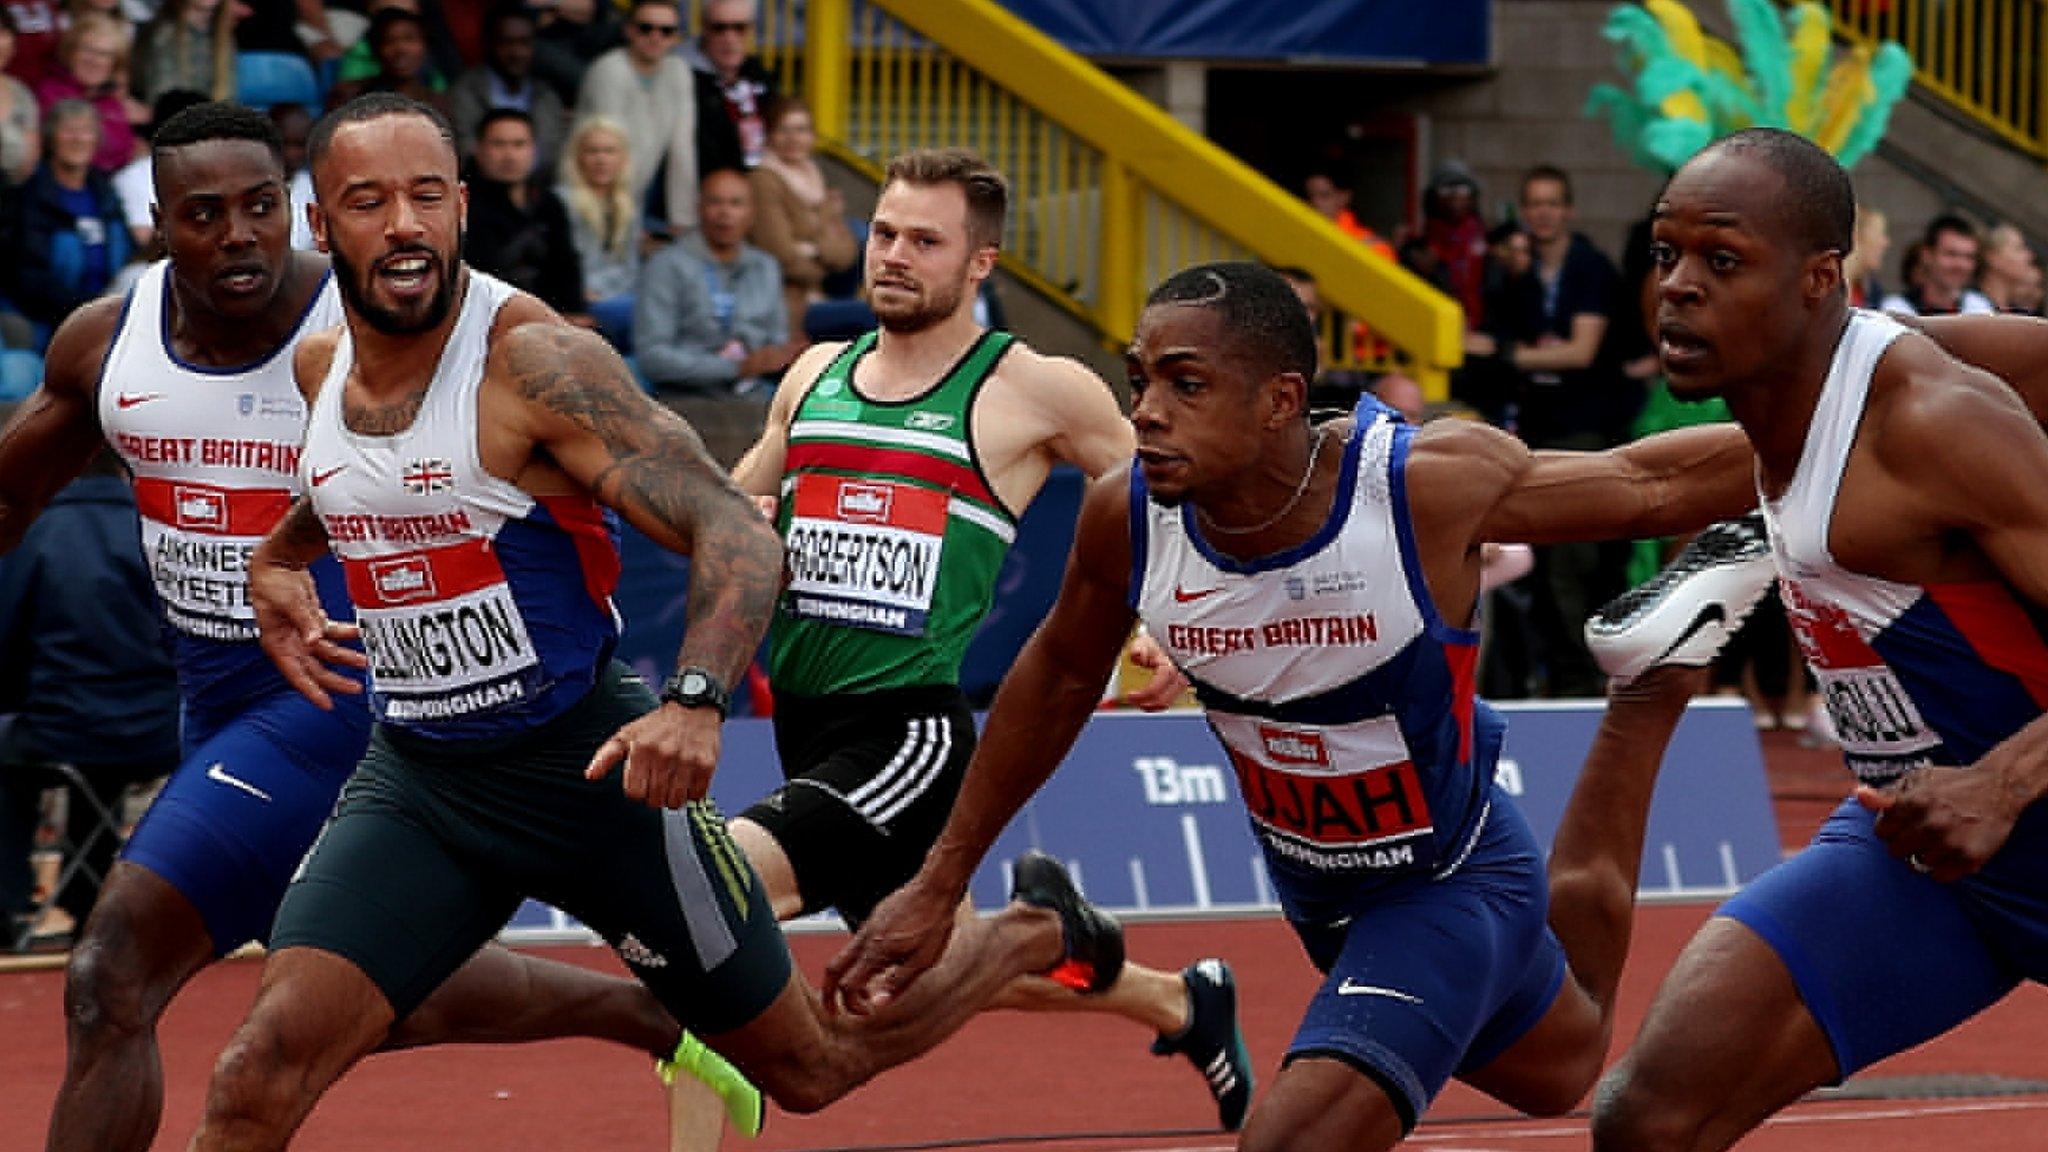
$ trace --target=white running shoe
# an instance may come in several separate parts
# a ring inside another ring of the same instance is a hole
[[[1776,575],[1761,512],[1754,512],[1735,520],[1719,522],[1704,529],[1655,577],[1612,601],[1585,624],[1585,639],[1592,654],[1606,674],[1626,682],[1661,664],[1701,666],[1710,662],[1755,608]]]

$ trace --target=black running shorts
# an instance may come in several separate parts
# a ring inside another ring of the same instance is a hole
[[[644,684],[614,663],[585,699],[559,718],[516,738],[451,746],[378,726],[366,755],[284,898],[270,947],[314,947],[340,955],[363,969],[402,1019],[496,933],[527,896],[555,905],[603,936],[680,1022],[709,1035],[742,1026],[764,1010],[785,987],[792,969],[785,943],[758,879],[708,802],[660,812],[624,797],[617,773],[592,783],[582,773],[600,743],[656,703]]]
[[[777,693],[774,720],[778,752],[787,783],[741,814],[772,834],[791,862],[807,914],[830,906],[855,925],[918,870],[949,816],[975,744],[974,718],[963,694],[954,686],[924,686],[848,695],[810,698]]]

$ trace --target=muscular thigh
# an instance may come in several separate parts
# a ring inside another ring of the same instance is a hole
[[[1537,1023],[1564,980],[1563,956],[1545,927],[1540,862],[1515,856],[1494,868],[1478,867],[1441,881],[1421,883],[1363,909],[1339,929],[1296,928],[1326,974],[1286,1055],[1289,1066],[1310,1056],[1336,1060],[1380,1087],[1409,1128],[1452,1075],[1490,1060]]]
[[[362,971],[384,996],[396,1018],[404,1018],[502,926],[520,902],[518,890],[490,870],[451,832],[442,803],[404,773],[387,749],[373,746],[284,896],[272,935],[272,949],[311,948],[338,955]]]
[[[1825,1037],[1840,1078],[1947,1031],[2004,996],[2016,983],[1972,920],[1963,887],[1936,883],[1891,857],[1872,830],[1872,815],[1850,800],[1832,815],[1806,849],[1757,880],[1720,910],[1720,915],[1741,924],[1770,950],[1797,994],[1799,1003]],[[1695,1000],[1681,1009],[1700,1019],[1713,1018],[1715,1002]]]
[[[656,704],[644,685],[614,667],[586,699],[544,730],[480,761],[472,752],[451,773],[443,763],[438,791],[451,801],[445,814],[450,836],[476,872],[514,893],[545,901],[577,918],[608,941],[629,967],[685,1026],[709,1035],[750,1020],[780,993],[791,971],[787,948],[762,885],[713,804],[700,802],[675,811],[653,809],[626,797],[615,778],[587,781],[582,770],[603,740]]]
[[[686,1028],[708,1035],[725,1032],[751,1021],[783,991],[793,969],[787,946],[761,880],[728,833],[723,816],[707,801],[672,811],[656,811],[633,804],[580,867],[562,874],[563,886],[542,896],[571,913],[605,938],[633,972]]]
[[[283,691],[256,702],[206,734],[180,764],[127,843],[122,856],[162,878],[189,901],[203,920],[216,954],[225,954],[250,940],[265,940],[287,885],[364,750],[369,722],[360,702],[343,699],[334,711],[323,712],[293,692]]]

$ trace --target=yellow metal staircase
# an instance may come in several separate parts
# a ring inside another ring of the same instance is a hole
[[[2048,159],[2048,0],[1822,0],[1831,12],[1837,32],[1855,43],[1899,42],[1914,59],[1916,81],[2008,142],[2037,157]]]
[[[1211,260],[1254,259],[1308,270],[1332,309],[1365,322],[1434,399],[1444,396],[1447,372],[1461,359],[1462,314],[1456,303],[1394,263],[1365,250],[1309,207],[1123,85],[989,0],[762,0],[762,50],[783,80],[810,103],[822,141],[837,157],[878,178],[889,156],[916,147],[965,146],[983,153],[1010,176],[1014,198],[1004,266],[1089,323],[1112,346],[1128,342],[1146,292],[1176,269]],[[1332,338],[1326,345],[1348,358],[1354,341]]]

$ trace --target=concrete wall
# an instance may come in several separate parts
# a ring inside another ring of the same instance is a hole
[[[1597,83],[1616,79],[1613,49],[1599,34],[1614,0],[1501,0],[1495,6],[1495,75],[1428,91],[1396,102],[1396,108],[1428,117],[1423,147],[1426,170],[1452,158],[1464,161],[1482,183],[1489,219],[1514,198],[1521,173],[1537,163],[1551,163],[1572,174],[1581,229],[1610,254],[1617,253],[1629,226],[1647,211],[1661,181],[1633,165],[1613,143],[1608,126],[1582,115],[1588,92]]]

